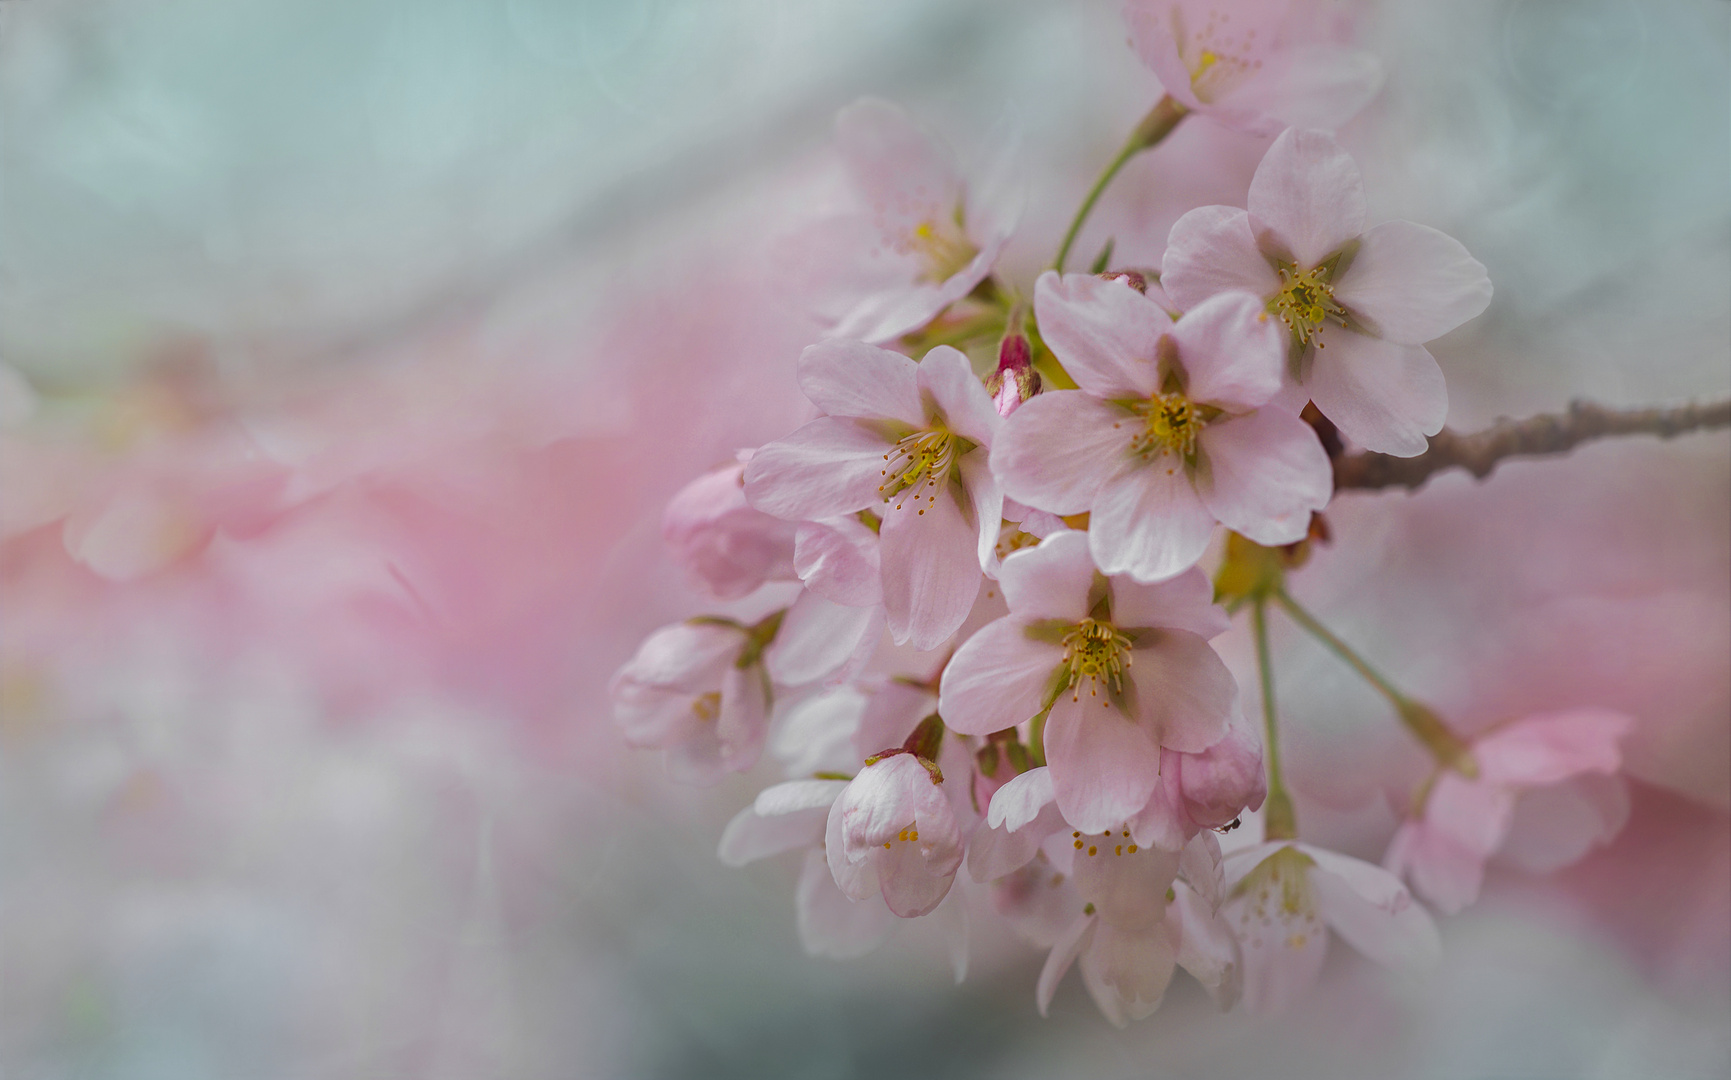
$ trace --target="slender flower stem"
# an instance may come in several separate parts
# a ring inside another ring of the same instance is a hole
[[[1404,694],[1341,639],[1295,601],[1283,587],[1271,593],[1275,600],[1295,622],[1354,670],[1390,702],[1404,725],[1445,765],[1470,777],[1477,776],[1477,768],[1468,746],[1429,708]]]
[[[1135,155],[1156,145],[1172,131],[1187,113],[1186,109],[1168,95],[1163,97],[1137,125],[1119,152],[1107,166],[1081,204],[1068,228],[1054,261],[1053,268],[1061,273],[1071,249],[1082,227],[1097,201],[1124,165]]]
[[[1263,706],[1265,730],[1265,760],[1268,777],[1268,789],[1264,807],[1264,840],[1293,839],[1297,836],[1295,811],[1284,783],[1279,751],[1277,717],[1272,662],[1268,639],[1265,598],[1257,597],[1251,610]]]

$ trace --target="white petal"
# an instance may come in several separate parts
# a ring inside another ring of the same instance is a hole
[[[991,453],[991,468],[1003,483],[1006,494],[1030,506],[1059,515],[1080,513],[1090,508],[1104,483],[1122,467],[1130,455],[1129,445],[1142,426],[1128,410],[1079,390],[1043,392],[1025,403],[1005,421]]]
[[[1173,225],[1162,261],[1161,285],[1178,308],[1188,311],[1212,296],[1226,291],[1245,290],[1264,300],[1274,295],[1280,287],[1278,275],[1255,243],[1247,210],[1224,206],[1205,206],[1187,212]]]
[[[1295,543],[1307,536],[1312,512],[1324,509],[1333,493],[1332,465],[1313,428],[1297,415],[1269,406],[1243,416],[1222,418],[1201,433],[1197,490],[1205,505],[1222,524],[1265,546]]]
[[[921,403],[916,363],[906,356],[857,341],[833,340],[811,345],[802,352],[798,366],[798,384],[809,399],[829,416],[868,419],[892,419],[916,428],[924,426],[926,418]]]
[[[1301,270],[1308,270],[1364,231],[1366,208],[1364,188],[1358,166],[1328,132],[1291,128],[1277,138],[1256,170],[1248,194],[1249,219],[1260,249],[1294,260]]]
[[[1334,297],[1375,335],[1398,344],[1421,344],[1436,338],[1482,313],[1491,301],[1492,287],[1483,264],[1472,258],[1458,241],[1435,229],[1398,219],[1372,227],[1363,236],[1349,268],[1333,288]]]
[[[1088,947],[1080,957],[1084,983],[1108,1020],[1121,1027],[1128,1021],[1144,1019],[1157,1009],[1174,972],[1175,960],[1170,931],[1162,924],[1133,932],[1126,932],[1102,917]]]
[[[745,808],[732,819],[724,830],[718,848],[718,858],[726,865],[736,867],[787,851],[821,844],[828,810],[827,806],[768,818],[758,815],[752,807]]]
[[[1155,350],[1159,337],[1171,327],[1170,317],[1154,302],[1122,280],[1106,280],[1091,274],[1058,274],[1048,270],[1036,282],[1035,309],[1040,335],[1081,389],[1101,399],[1146,398],[1159,390]]]
[[[781,783],[765,789],[755,798],[752,809],[758,816],[768,818],[798,814],[817,809],[823,810],[826,817],[829,808],[849,783],[845,780],[801,779]]]
[[[1170,578],[1197,564],[1212,537],[1215,520],[1198,496],[1186,467],[1176,455],[1167,452],[1149,462],[1127,466],[1104,485],[1095,500],[1088,533],[1093,556],[1100,570],[1109,575],[1124,573],[1147,583]]]
[[[1447,413],[1447,390],[1442,373],[1432,356],[1421,346],[1399,345],[1349,331],[1326,335],[1326,349],[1316,353],[1303,383],[1313,402],[1346,436],[1367,449],[1402,457],[1416,456],[1427,448],[1426,437],[1440,431]]]

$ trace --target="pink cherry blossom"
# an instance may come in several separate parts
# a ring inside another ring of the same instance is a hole
[[[687,484],[669,501],[662,520],[662,537],[691,580],[715,599],[741,598],[770,580],[788,580],[795,576],[793,564],[795,525],[752,508],[744,497],[743,473],[752,451],[742,451],[737,462],[712,471]]]
[[[714,783],[726,772],[748,769],[757,759],[765,740],[771,684],[762,664],[746,653],[751,637],[746,628],[719,622],[685,622],[662,628],[649,636],[615,677],[610,688],[616,720],[630,746],[665,750],[668,772],[677,780],[700,784]]]
[[[1011,727],[1049,711],[1043,741],[1057,803],[1066,821],[1087,833],[1111,829],[1139,814],[1160,782],[1162,748],[1201,752],[1219,740],[1237,700],[1237,684],[1206,640],[1226,628],[1225,615],[1211,603],[1211,587],[1197,570],[1159,585],[1143,585],[1123,576],[1101,578],[1089,557],[1086,534],[1065,530],[1007,557],[999,577],[1011,613],[983,627],[959,649],[945,669],[940,686],[940,711],[950,729],[978,736]]]
[[[1415,889],[1442,913],[1452,914],[1478,899],[1486,861],[1512,840],[1523,841],[1519,859],[1549,872],[1577,860],[1590,846],[1610,840],[1620,829],[1628,815],[1628,797],[1616,775],[1621,765],[1620,742],[1633,725],[1630,717],[1594,708],[1527,716],[1489,730],[1471,743],[1479,775],[1471,780],[1450,769],[1436,774],[1418,814],[1398,829],[1385,858],[1385,867],[1410,881]],[[1523,810],[1537,811],[1527,816],[1546,819],[1525,829],[1528,837],[1510,836]]]
[[[934,769],[911,753],[898,753],[867,764],[840,794],[829,811],[825,835],[825,851],[836,885],[848,896],[859,901],[880,893],[892,912],[907,919],[929,913],[945,898],[963,858],[964,840],[954,811]]]
[[[839,683],[852,678],[873,658],[887,622],[882,597],[878,535],[854,517],[839,517],[798,525],[791,564],[806,588],[789,609],[783,627],[766,655],[767,668],[778,683],[795,686],[820,681]]]
[[[1326,22],[1316,3],[1282,0],[1129,0],[1124,9],[1132,46],[1160,80],[1168,94],[1184,106],[1232,127],[1254,134],[1271,135],[1292,124],[1329,128],[1345,123],[1373,99],[1383,80],[1382,64],[1373,54],[1331,41],[1316,29]]]
[[[1226,895],[1220,909],[1238,940],[1243,966],[1243,1001],[1251,1011],[1278,1012],[1288,1007],[1313,985],[1325,960],[1330,929],[1372,960],[1397,968],[1433,963],[1441,948],[1434,921],[1393,874],[1372,864],[1312,845],[1278,840],[1235,852],[1225,859]]]
[[[836,123],[836,145],[856,201],[854,206],[811,223],[790,236],[780,251],[790,285],[826,325],[828,337],[886,342],[925,325],[946,308],[967,296],[988,274],[1016,224],[1021,196],[1010,178],[1016,140],[1007,122],[989,136],[991,159],[970,192],[946,148],[915,125],[903,109],[888,102],[867,97],[840,111]]]
[[[1047,272],[1037,282],[1035,304],[1042,335],[1081,389],[1040,394],[1008,417],[992,452],[991,466],[1011,498],[1062,516],[1090,510],[1089,543],[1100,570],[1151,582],[1169,578],[1197,563],[1219,522],[1264,545],[1293,543],[1305,536],[1312,512],[1325,506],[1333,488],[1329,460],[1312,428],[1290,412],[1267,405],[1281,386],[1282,328],[1255,296],[1240,292],[1213,296],[1174,322],[1161,307],[1125,282]]]
[[[1213,205],[1192,210],[1173,224],[1161,279],[1169,295],[1186,310],[1222,292],[1247,290],[1262,299],[1287,328],[1288,371],[1311,401],[1350,438],[1369,449],[1405,457],[1421,453],[1444,422],[1448,395],[1440,369],[1423,345],[1483,312],[1493,293],[1486,271],[1457,241],[1430,227],[1398,220],[1366,228],[1366,198],[1357,165],[1327,132],[1292,128],[1275,140],[1257,169],[1248,194],[1248,211]]]
[[[856,342],[833,341],[811,346],[800,358],[801,389],[827,414],[759,450],[745,468],[746,498],[760,510],[789,520],[821,520],[873,508],[881,517],[879,556],[883,604],[893,639],[922,650],[935,649],[964,622],[979,591],[982,568],[991,560],[1001,521],[1002,493],[986,465],[990,447],[1002,421],[963,353],[948,347],[935,348],[919,363],[897,353]]]

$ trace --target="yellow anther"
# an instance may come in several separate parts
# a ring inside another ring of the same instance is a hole
[[[923,498],[929,507],[942,491],[950,474],[955,455],[956,439],[940,425],[929,429],[912,433],[899,439],[890,453],[883,456],[888,465],[880,472],[885,481],[877,489],[886,504],[895,499],[895,509],[900,509],[910,497],[916,504]]]
[[[1128,846],[1129,853],[1134,854],[1138,851],[1138,845],[1133,843]]]
[[[1079,700],[1081,682],[1090,681],[1090,694],[1097,694],[1103,681],[1111,694],[1122,693],[1124,675],[1131,662],[1129,638],[1120,633],[1109,623],[1087,618],[1070,629],[1060,640],[1065,651],[1063,661],[1068,668],[1068,684],[1072,691],[1072,700]]]
[[[1097,848],[1091,844],[1087,849],[1087,854],[1090,856],[1095,856],[1097,853]]]
[[[710,691],[698,696],[693,702],[691,708],[693,714],[699,721],[712,722],[718,717],[719,713],[721,695],[719,691]]]
[[[1320,266],[1300,273],[1295,266],[1283,265],[1278,268],[1282,286],[1268,304],[1266,309],[1284,322],[1298,345],[1308,345],[1325,323],[1332,320],[1344,326],[1347,313],[1334,299],[1327,273]],[[1319,340],[1316,347],[1325,347]]]
[[[1205,423],[1196,407],[1181,393],[1154,394],[1148,401],[1134,403],[1130,409],[1144,420],[1144,429],[1130,440],[1131,450],[1146,459],[1168,452],[1187,458],[1194,454],[1199,434]]]

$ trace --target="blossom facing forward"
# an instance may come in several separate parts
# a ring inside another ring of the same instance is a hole
[[[1117,827],[1143,810],[1160,781],[1163,749],[1202,752],[1219,740],[1236,705],[1237,685],[1207,640],[1227,627],[1224,613],[1212,603],[1208,580],[1194,570],[1160,585],[1144,585],[1124,576],[1105,578],[1094,568],[1085,533],[1064,529],[1004,559],[998,576],[1010,614],[984,626],[959,649],[942,673],[939,710],[949,728],[969,735],[987,735],[1045,715],[1044,745],[1058,807],[1071,826],[1093,834]]]
[[[1006,420],[990,461],[1008,497],[1061,516],[1090,511],[1089,547],[1101,571],[1151,582],[1169,578],[1194,565],[1206,549],[1217,521],[1263,545],[1294,543],[1305,536],[1312,512],[1325,506],[1332,492],[1331,464],[1313,429],[1291,412],[1268,404],[1281,387],[1283,328],[1251,293],[1231,292],[1208,298],[1174,322],[1162,307],[1123,280],[1047,272],[1037,282],[1035,306],[1043,336],[1080,388],[1043,393],[1026,402]]]
[[[962,625],[979,591],[982,568],[992,560],[1001,522],[1002,492],[985,463],[1002,419],[962,352],[941,345],[920,361],[864,343],[835,341],[811,346],[801,356],[798,375],[803,391],[826,415],[761,448],[745,468],[745,494],[753,506],[777,517],[805,522],[873,510],[880,520],[878,553],[883,605],[893,639],[922,650],[934,649]]]
[[[1493,290],[1485,269],[1459,242],[1430,227],[1396,219],[1366,229],[1366,192],[1356,163],[1327,132],[1294,128],[1283,133],[1268,150],[1251,181],[1246,210],[1216,205],[1192,210],[1173,224],[1160,282],[1178,305],[1189,308],[1226,291],[1248,291],[1260,298],[1285,327],[1289,374],[1312,403],[1347,436],[1369,450],[1400,456],[1421,454],[1446,417],[1447,391],[1439,366],[1423,345],[1478,315],[1489,305]]]
[[[1630,717],[1601,709],[1581,709],[1524,716],[1480,735],[1470,746],[1478,774],[1470,779],[1453,770],[1441,770],[1430,783],[1417,814],[1398,828],[1383,863],[1391,871],[1403,877],[1441,913],[1452,914],[1478,899],[1486,862],[1509,842],[1521,809],[1544,819],[1533,828],[1519,859],[1536,869],[1555,870],[1574,861],[1595,844],[1605,842],[1619,831],[1629,815],[1627,793],[1617,773],[1621,765],[1619,743],[1633,725]]]

